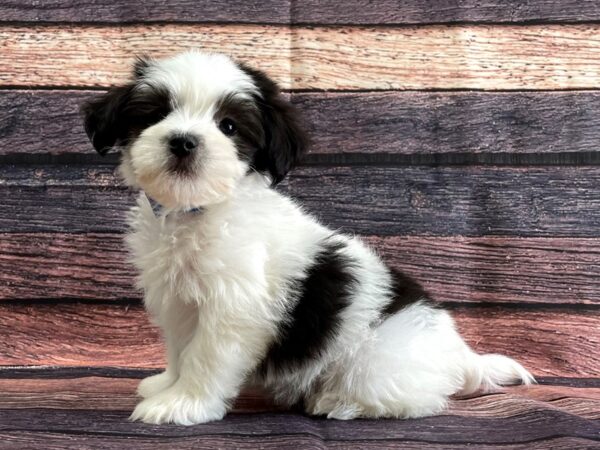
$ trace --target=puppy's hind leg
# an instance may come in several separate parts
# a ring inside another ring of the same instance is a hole
[[[327,414],[329,418],[380,417],[414,418],[437,414],[445,409],[449,396],[458,393],[462,394],[515,382],[530,383],[534,380],[522,366],[509,358],[499,355],[478,355],[472,351],[455,329],[454,322],[446,311],[418,302],[394,314],[375,329],[375,338],[370,345],[366,345],[350,359],[325,382],[324,393],[314,400],[312,413]]]

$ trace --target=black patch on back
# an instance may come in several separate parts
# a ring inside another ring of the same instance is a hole
[[[340,312],[349,305],[349,296],[356,281],[350,270],[354,262],[340,252],[344,245],[327,243],[319,253],[311,267],[308,269],[306,278],[297,283],[298,301],[290,312],[288,320],[282,323],[277,341],[272,344],[259,369],[260,373],[265,374],[268,370],[278,371],[297,367],[307,360],[318,357],[329,340],[335,336],[340,324]]]
[[[394,314],[404,308],[420,300],[428,300],[429,296],[423,287],[415,280],[395,269],[390,269],[392,280],[392,297],[389,303],[382,309],[381,313],[382,319]]]

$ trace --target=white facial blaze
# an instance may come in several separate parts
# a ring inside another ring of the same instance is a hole
[[[250,78],[229,59],[222,55],[209,55],[198,53],[186,53],[169,59],[152,63],[145,73],[140,89],[156,88],[165,89],[169,92],[173,109],[163,120],[145,129],[124,153],[120,171],[127,183],[141,188],[152,198],[167,208],[180,209],[205,206],[225,200],[249,169],[248,163],[239,157],[234,141],[219,130],[215,114],[218,104],[225,96],[233,94],[247,99],[250,93],[256,90]],[[185,174],[173,170],[174,156],[169,152],[168,141],[171,135],[188,133],[197,137],[200,143],[193,156],[187,160]]]

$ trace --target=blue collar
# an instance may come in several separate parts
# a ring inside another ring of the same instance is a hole
[[[162,205],[150,197],[146,195],[147,198],[155,215],[155,216],[159,217],[161,214],[165,209]],[[200,207],[195,207],[190,209],[184,210],[181,212],[188,214],[188,213],[192,213],[194,214],[202,212],[202,208]],[[168,212],[167,215],[169,214]]]

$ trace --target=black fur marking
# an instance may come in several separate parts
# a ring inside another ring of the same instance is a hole
[[[143,55],[136,57],[136,59],[134,65],[134,75],[137,79],[138,78],[142,77],[145,73],[146,69],[150,66],[151,62],[151,60],[148,56],[144,55]]]
[[[298,300],[293,309],[289,314],[289,319],[282,323],[277,341],[272,344],[258,371],[265,374],[269,371],[278,371],[299,366],[307,360],[317,357],[322,351],[328,340],[335,336],[340,324],[340,312],[349,305],[349,296],[356,281],[350,270],[354,262],[339,252],[343,245],[339,244],[326,243],[307,272],[307,277],[297,283]]]
[[[162,88],[146,86],[142,89],[137,89],[137,81],[123,86],[113,87],[107,92],[83,104],[81,109],[85,117],[85,130],[94,147],[102,156],[115,146],[126,145],[138,136],[146,128],[158,122],[168,115],[172,109],[171,99],[167,90]],[[147,59],[138,59],[134,67],[134,75],[138,78],[142,76],[149,63]]]
[[[406,275],[394,269],[390,270],[392,278],[392,297],[389,303],[382,309],[381,314],[382,320],[396,313],[402,309],[420,300],[428,301],[429,295],[419,283]]]
[[[308,148],[309,142],[308,136],[303,129],[299,116],[294,106],[284,99],[281,95],[278,86],[262,72],[239,63],[240,69],[247,73],[253,80],[260,92],[261,96],[255,96],[255,101],[261,112],[265,138],[264,145],[260,146],[254,155],[252,165],[255,170],[270,173],[273,185],[278,184],[293,167],[297,164]]]
[[[221,99],[217,107],[217,111],[214,117],[217,124],[226,118],[232,119],[237,129],[234,135],[230,137],[234,142],[241,158],[251,162],[257,149],[264,147],[265,143],[265,136],[261,121],[261,113],[254,101],[234,94],[230,94]]]

